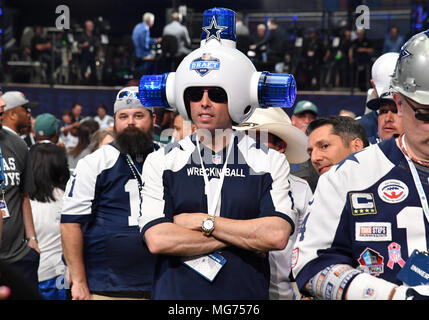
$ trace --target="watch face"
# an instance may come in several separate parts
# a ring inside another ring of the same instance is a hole
[[[214,225],[214,224],[213,220],[209,219],[205,219],[207,220],[204,220],[202,226],[204,230],[209,231],[213,229]]]

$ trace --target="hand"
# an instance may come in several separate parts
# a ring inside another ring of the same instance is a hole
[[[0,300],[3,300],[8,299],[9,296],[11,291],[9,287],[5,286],[0,286]]]
[[[73,282],[71,285],[71,290],[72,300],[89,300],[90,298],[90,293],[88,287],[86,283],[78,282]]]
[[[29,240],[27,244],[27,245],[35,250],[39,253],[40,253],[40,249],[36,240]]]
[[[256,49],[256,45],[252,44],[254,45],[250,45],[249,48],[251,50],[255,50]]]
[[[405,285],[400,285],[402,286],[397,287],[394,289],[395,291],[393,295],[392,300],[429,300],[429,286],[427,285],[421,285],[417,286],[409,287]]]
[[[174,223],[183,227],[193,230],[201,230],[202,221],[207,218],[207,214],[203,213],[180,213],[182,214],[175,215],[174,218]]]

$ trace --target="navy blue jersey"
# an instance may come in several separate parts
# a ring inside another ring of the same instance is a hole
[[[293,228],[294,213],[288,180],[289,166],[284,155],[261,145],[251,138],[237,132],[228,162],[220,198],[215,215],[233,219],[251,219],[270,216],[279,216],[290,222]],[[194,134],[178,142],[167,146],[149,155],[144,165],[143,171],[146,181],[143,191],[142,217],[139,223],[143,233],[152,226],[165,222],[173,222],[174,215],[182,213],[207,212],[207,200],[203,175]],[[176,256],[159,255],[155,272],[153,299],[268,299],[270,275],[268,257],[262,258],[254,252],[231,246],[222,250],[221,255],[226,259],[226,263],[212,283],[182,263],[181,258]],[[201,152],[210,185],[216,183],[225,160],[226,149],[216,153],[200,144]]]
[[[407,160],[393,138],[372,146],[353,154],[332,168],[321,177],[313,199],[299,232],[294,253],[295,260],[293,270],[300,289],[316,274],[331,264],[347,264],[375,276],[397,284],[403,284],[397,279],[397,275],[414,249],[427,251],[429,241],[427,234],[429,228]],[[427,168],[417,167],[425,193],[429,194],[428,180],[429,176]]]
[[[120,153],[112,144],[104,146],[80,160],[66,187],[61,219],[62,223],[81,223],[84,239],[84,259],[88,284],[90,291],[141,291],[150,290],[153,276],[154,257],[148,250],[146,245],[142,243],[138,227],[138,217],[140,213],[140,199],[137,179],[141,179],[139,175],[133,175],[125,155]],[[134,162],[138,168],[138,162]]]

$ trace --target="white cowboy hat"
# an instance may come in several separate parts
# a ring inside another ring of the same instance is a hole
[[[242,131],[247,130],[254,130],[258,131],[262,130],[266,130],[270,133],[278,137],[287,143],[287,147],[285,153],[287,160],[291,163],[301,163],[306,161],[310,158],[307,152],[307,136],[299,129],[293,126],[289,117],[281,108],[275,107],[263,109],[261,108],[256,108],[254,112],[250,118],[239,126],[234,126],[234,129]]]

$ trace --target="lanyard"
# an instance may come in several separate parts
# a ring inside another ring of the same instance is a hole
[[[127,162],[130,167],[130,168],[132,172],[136,179],[136,177],[135,174],[136,171],[139,176],[141,180],[142,181],[143,181],[143,177],[142,172],[140,174],[138,167],[137,167],[129,154],[126,155],[127,159]],[[135,170],[135,171],[134,173],[133,167]]]
[[[135,179],[136,179],[139,191],[140,202],[142,202],[142,198],[143,180],[143,176],[142,172],[140,173],[134,162],[129,154],[127,154],[126,157],[127,162],[130,169]],[[140,179],[137,178],[137,174],[140,178]]]
[[[421,202],[422,208],[427,220],[429,221],[429,208],[425,192],[422,185],[419,175],[415,166],[413,162],[409,156],[403,152],[404,155],[407,161],[412,174],[413,179]],[[407,151],[405,143],[405,138],[404,140],[405,135],[402,135],[402,144],[405,150]]]
[[[3,157],[1,147],[0,148],[0,166],[1,170],[0,174],[1,186],[2,193],[4,199],[4,194],[6,186],[5,185],[5,177],[4,172]]]
[[[224,179],[228,161],[229,155],[232,149],[233,141],[234,137],[234,133],[232,133],[226,157],[224,161],[223,167],[219,174],[219,180],[214,194],[210,202],[209,193],[209,182],[207,173],[204,164],[204,162],[201,156],[201,152],[199,142],[199,138],[197,134],[196,141],[197,148],[201,163],[205,185],[205,193],[207,197],[207,202],[208,214],[215,217],[216,209],[217,205],[219,201]]]

